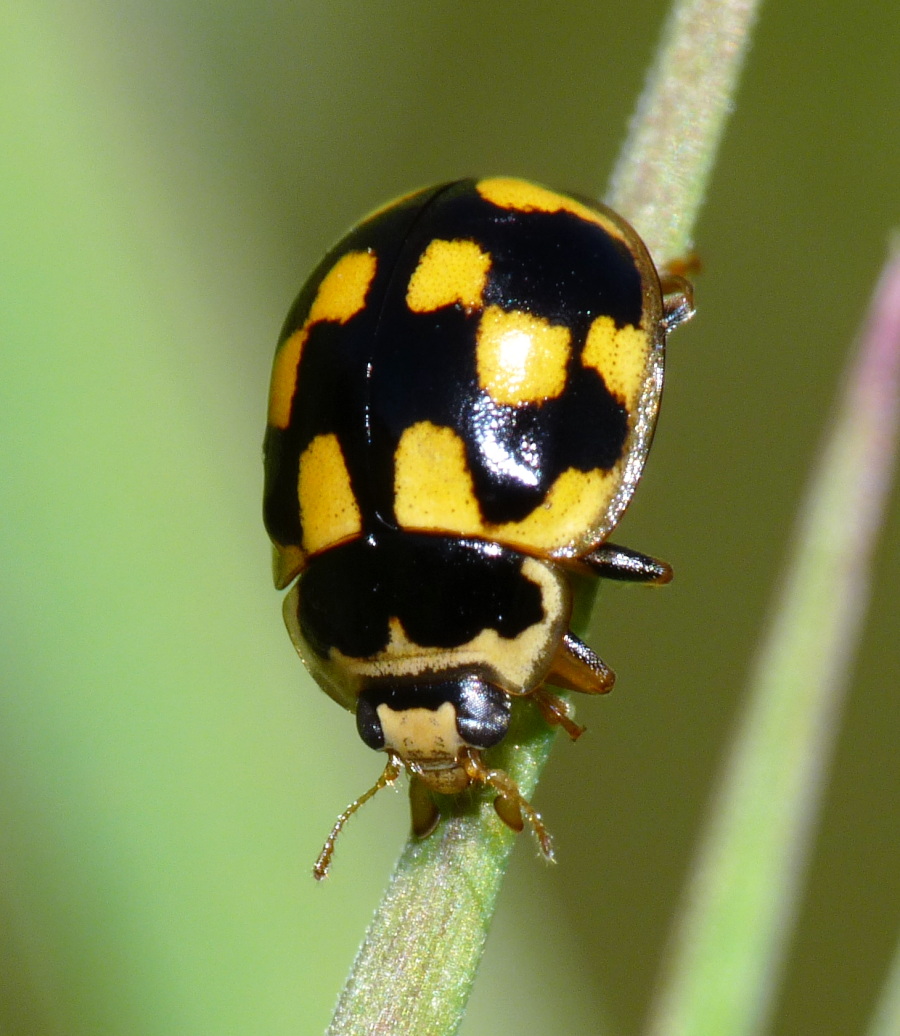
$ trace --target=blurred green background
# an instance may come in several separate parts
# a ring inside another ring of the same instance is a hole
[[[0,1032],[23,1036],[281,1036],[320,1033],[408,825],[404,796],[386,796],[364,810],[343,838],[330,881],[316,887],[309,869],[335,815],[382,767],[356,736],[352,721],[310,684],[283,631],[259,510],[264,405],[274,341],[289,303],[318,255],[366,210],[410,188],[472,172],[511,173],[591,194],[602,191],[665,15],[661,0],[614,3],[294,3],[32,0],[0,6],[0,360],[2,608],[0,690]],[[558,745],[536,801],[557,837],[560,865],[548,870],[521,839],[463,1033],[637,1033],[805,481],[848,349],[900,212],[900,6],[788,2],[766,7],[696,242],[704,263],[695,322],[673,337],[663,415],[645,479],[616,539],[672,561],[678,578],[666,591],[606,587],[590,638],[620,677],[613,697],[579,706],[590,736]],[[880,553],[872,605],[773,1031],[797,1035],[859,1032],[878,988],[900,926],[900,637],[900,516],[895,495]]]

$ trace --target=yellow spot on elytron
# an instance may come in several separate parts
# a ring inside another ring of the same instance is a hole
[[[291,335],[281,346],[276,355],[274,363],[270,391],[268,415],[268,424],[278,428],[286,428],[289,424],[292,404],[296,389],[297,372],[303,345],[308,335],[308,326],[306,324]]]
[[[490,254],[482,251],[476,242],[468,240],[448,240],[434,239],[425,249],[409,282],[406,299],[408,307],[415,312],[428,312],[457,303],[470,310],[482,306],[482,296],[491,262]]]
[[[568,549],[587,541],[603,519],[621,481],[621,473],[616,467],[607,473],[598,469],[586,472],[568,468],[556,479],[543,502],[522,521],[497,524],[485,523],[478,505],[462,439],[452,429],[421,421],[404,431],[395,455],[395,513],[399,524],[405,528],[482,536],[510,546],[523,548],[540,555]]]
[[[491,536],[503,543],[528,549],[540,553],[564,549],[581,542],[592,528],[596,527],[606,512],[620,482],[621,475],[615,468],[607,472],[597,469],[585,472],[572,468],[563,472],[552,485],[543,503],[522,520],[491,527]]]
[[[321,283],[307,319],[308,324],[323,320],[345,323],[364,307],[366,295],[376,272],[376,256],[370,252],[351,252],[342,256],[327,274]]]
[[[310,554],[361,533],[361,517],[351,486],[348,472],[338,438],[333,434],[324,434],[316,437],[304,451],[299,461],[298,495],[303,536],[303,549]]]
[[[395,454],[395,516],[402,526],[415,529],[431,529],[468,534],[479,534],[484,530],[465,454],[464,441],[451,429],[423,421],[404,430]]]
[[[609,217],[581,202],[527,181],[511,178],[490,178],[479,181],[476,185],[479,194],[487,201],[501,208],[524,212],[535,211],[549,213],[565,211],[600,226],[617,238],[622,238],[621,231]]]
[[[613,319],[608,316],[600,316],[593,321],[588,333],[582,359],[584,365],[595,369],[601,374],[610,392],[625,403],[626,407],[632,411],[636,406],[643,390],[646,378],[650,344],[647,332],[631,325],[616,329]]]
[[[303,347],[312,325],[319,321],[346,322],[364,307],[366,296],[376,271],[377,263],[375,255],[369,252],[350,252],[341,257],[326,275],[321,283],[304,324],[283,343],[275,356],[270,392],[268,421],[273,427],[286,428],[290,422],[290,413],[296,389],[297,374]]]
[[[522,311],[507,312],[494,305],[486,309],[481,318],[477,334],[477,368],[480,387],[498,404],[515,405],[546,400],[560,395],[565,387],[567,365],[570,352],[570,330]]]

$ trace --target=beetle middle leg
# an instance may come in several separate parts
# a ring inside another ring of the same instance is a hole
[[[560,688],[591,694],[604,694],[611,690],[615,681],[615,674],[590,647],[569,630],[561,638],[545,681]]]

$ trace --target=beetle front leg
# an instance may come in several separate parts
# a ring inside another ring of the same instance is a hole
[[[541,713],[546,723],[551,726],[560,726],[567,734],[572,741],[576,741],[587,729],[573,720],[568,703],[561,697],[552,693],[543,686],[532,693],[531,698]]]
[[[440,819],[440,813],[428,787],[414,774],[410,774],[409,797],[413,835],[423,839],[434,831]]]

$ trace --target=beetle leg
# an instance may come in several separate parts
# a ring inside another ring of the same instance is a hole
[[[684,276],[674,272],[663,272],[660,278],[660,284],[663,297],[663,315],[662,322],[667,333],[691,319],[695,311],[693,296],[693,286]]]
[[[603,694],[611,690],[615,680],[615,673],[582,641],[570,631],[566,631],[560,642],[546,678],[546,682],[565,689],[591,694]]]
[[[409,788],[410,805],[413,835],[423,839],[433,832],[440,820],[440,813],[430,792],[424,783],[413,774],[411,774]]]
[[[586,728],[574,722],[570,713],[570,707],[565,700],[549,691],[545,687],[540,687],[530,695],[531,699],[537,706],[546,722],[551,726],[561,726],[566,732],[572,741],[576,740],[585,732]]]
[[[507,827],[519,834],[524,828],[524,819],[521,808],[516,799],[508,795],[500,794],[494,799],[494,807],[497,814]]]
[[[528,820],[536,837],[543,855],[549,862],[555,862],[555,856],[551,837],[537,812],[523,796],[515,782],[504,770],[487,768],[474,750],[468,750],[463,760],[466,772],[472,781],[489,785],[499,793],[493,805],[501,820],[513,830],[519,832],[524,826],[524,819]]]
[[[339,816],[326,840],[313,868],[313,874],[316,880],[321,880],[327,876],[334,850],[336,839],[349,818],[366,802],[382,789],[396,781],[403,769],[403,764],[399,756],[393,752],[389,752],[389,758],[382,774],[372,787],[348,806]]]
[[[600,577],[619,581],[642,582],[660,585],[667,583],[673,578],[673,570],[668,563],[652,557],[611,543],[605,542],[588,555],[578,559],[579,563],[589,568],[592,573]]]

